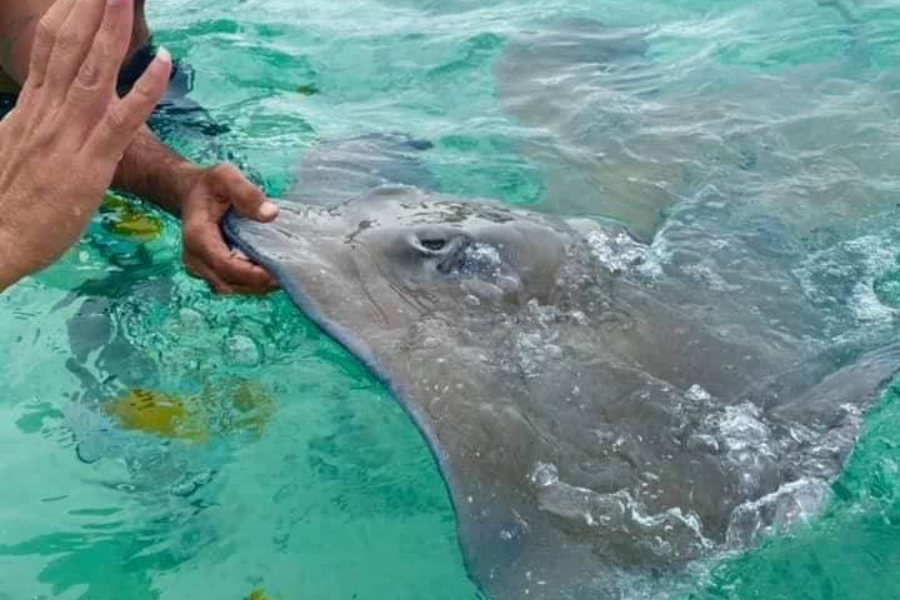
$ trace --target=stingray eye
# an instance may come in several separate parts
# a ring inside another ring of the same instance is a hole
[[[454,247],[466,237],[464,233],[458,230],[445,227],[423,227],[413,233],[410,240],[413,247],[426,257],[431,257],[442,256],[449,252],[453,251]]]
[[[433,252],[439,252],[445,248],[448,243],[446,239],[438,237],[432,238],[426,238],[420,239],[420,242],[423,247]]]
[[[445,273],[455,268],[463,259],[465,248],[471,243],[471,238],[463,231],[455,228],[443,227],[423,227],[414,233],[410,239],[411,245],[420,260],[425,260],[440,272]]]

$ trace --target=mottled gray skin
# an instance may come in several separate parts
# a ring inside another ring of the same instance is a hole
[[[627,223],[632,233],[647,242],[662,222],[663,211],[677,201],[682,176],[679,158],[691,140],[673,139],[672,148],[655,147],[651,153],[640,145],[640,129],[645,115],[629,114],[631,95],[648,96],[655,94],[660,78],[647,67],[653,63],[647,56],[646,29],[610,29],[588,18],[544,25],[512,37],[495,68],[498,101],[505,114],[531,130],[521,144],[521,152],[539,167],[544,190],[540,208],[551,213],[615,219]],[[656,151],[670,156],[667,162],[656,161]]]
[[[680,37],[671,24],[638,28],[610,27],[588,19],[537,23],[531,31],[514,31],[495,65],[497,104],[517,126],[515,139],[520,150],[540,171],[544,192],[538,209],[551,213],[616,219],[643,241],[651,241],[673,207],[715,189],[735,211],[771,216],[809,232],[824,227],[841,227],[892,209],[896,202],[893,194],[881,194],[873,183],[886,176],[900,159],[897,136],[888,131],[861,136],[860,131],[882,132],[877,116],[898,110],[892,84],[862,75],[868,62],[864,34],[851,29],[857,49],[841,60],[797,64],[777,76],[711,60],[699,60],[700,54],[673,56],[670,36]],[[861,98],[856,109],[844,112],[833,99],[842,96]],[[824,91],[823,81],[846,83],[842,92]],[[851,3],[843,0],[821,0],[824,5],[842,10]],[[852,176],[835,178],[847,168]],[[873,159],[872,147],[879,148],[878,160]]]
[[[754,541],[760,526],[786,524],[784,505],[808,513],[824,498],[824,482],[837,473],[857,434],[859,409],[865,408],[900,362],[896,348],[868,354],[856,347],[837,347],[822,335],[822,321],[789,273],[802,256],[784,237],[762,235],[777,228],[739,226],[711,213],[675,214],[652,246],[639,246],[618,227],[582,221],[569,222],[480,200],[462,200],[404,184],[427,179],[409,156],[421,147],[398,138],[366,138],[326,145],[307,154],[296,190],[282,201],[282,214],[273,226],[231,219],[226,230],[244,251],[272,269],[300,308],[378,374],[406,407],[433,448],[456,508],[461,542],[472,579],[497,600],[618,597],[621,576],[677,566],[726,546],[737,547]],[[716,286],[694,279],[699,264],[708,267]],[[351,160],[361,152],[370,156],[358,170]]]

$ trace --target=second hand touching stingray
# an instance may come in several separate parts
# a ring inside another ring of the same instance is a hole
[[[860,415],[900,364],[898,347],[880,342],[835,344],[790,272],[807,257],[790,243],[790,232],[739,222],[719,209],[696,204],[673,212],[652,245],[637,244],[621,227],[586,221],[565,221],[483,200],[465,200],[429,191],[430,179],[414,157],[427,147],[397,135],[328,143],[308,152],[300,166],[297,186],[282,202],[282,215],[272,226],[229,218],[225,231],[241,249],[272,270],[301,310],[370,367],[406,407],[433,449],[457,512],[460,539],[471,578],[496,600],[618,597],[620,576],[677,567],[725,548],[737,548],[756,541],[759,532],[812,514],[826,497],[828,481],[838,473],[858,431]],[[701,263],[717,284],[701,288],[692,279]]]

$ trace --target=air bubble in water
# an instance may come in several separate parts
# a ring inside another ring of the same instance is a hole
[[[187,497],[192,495],[202,487],[212,481],[215,472],[209,470],[204,470],[198,473],[186,475],[170,487],[170,491],[173,495],[181,497]]]
[[[711,400],[711,394],[707,391],[701,386],[697,384],[695,384],[688,389],[687,394],[688,399],[698,402],[705,402]]]
[[[888,307],[900,309],[900,270],[895,270],[878,277],[873,284],[874,291],[880,303]]]
[[[257,366],[261,362],[260,352],[256,344],[251,338],[241,335],[236,335],[229,338],[225,341],[225,348],[230,361],[234,364],[249,367]]]
[[[559,481],[559,476],[557,467],[555,465],[547,463],[537,463],[529,478],[532,484],[542,488],[545,488],[555,484]]]

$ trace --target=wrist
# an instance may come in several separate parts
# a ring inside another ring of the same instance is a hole
[[[200,166],[185,160],[181,160],[179,164],[172,166],[167,173],[170,180],[170,186],[171,204],[175,205],[170,209],[161,203],[159,204],[177,216],[181,216],[182,208],[190,197],[193,191],[203,177],[205,169]]]
[[[20,278],[12,273],[8,273],[5,264],[0,264],[0,294],[17,282]]]
[[[204,172],[203,168],[187,160],[161,143],[147,127],[134,138],[119,164],[113,183],[113,187],[124,192],[130,193],[149,201],[179,218],[183,206],[202,177]]]
[[[6,231],[0,230],[0,293],[13,285],[28,274],[26,270],[19,267],[20,262],[18,254],[14,251],[15,246],[11,244],[12,238]]]

